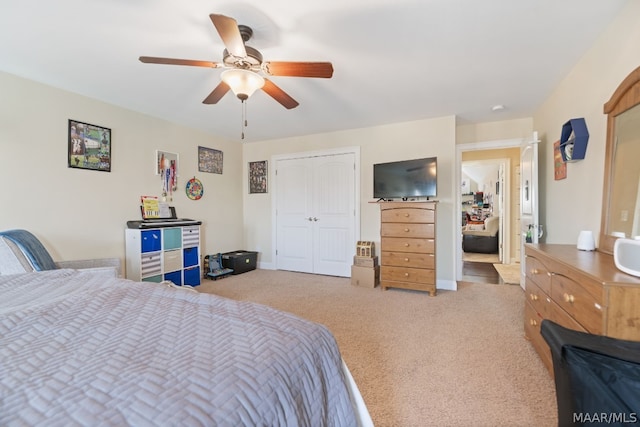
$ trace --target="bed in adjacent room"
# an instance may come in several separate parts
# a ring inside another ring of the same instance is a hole
[[[69,269],[52,270],[0,276],[0,425],[138,425],[276,426],[281,425],[319,426],[344,426],[371,425],[371,420],[360,395],[342,359],[334,337],[326,327],[262,305],[235,301],[166,284],[136,282],[94,272]]]

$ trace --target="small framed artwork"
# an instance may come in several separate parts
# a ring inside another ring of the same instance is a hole
[[[171,197],[173,192],[177,190],[178,172],[178,154],[157,150],[156,149],[155,168],[155,174],[161,176],[163,197]]]
[[[68,124],[68,167],[75,168],[110,172],[111,168],[111,129],[74,120],[69,119]]]
[[[562,157],[561,150],[561,145],[560,140],[553,143],[554,151],[553,155],[554,159],[554,180],[561,180],[567,178],[567,165],[564,161]]]
[[[267,160],[263,161],[249,162],[249,194],[262,193],[267,193],[268,176],[267,173]]]
[[[222,151],[199,146],[198,149],[198,171],[203,172],[222,174],[223,172],[223,153]]]

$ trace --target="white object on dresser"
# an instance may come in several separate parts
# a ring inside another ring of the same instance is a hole
[[[577,249],[587,251],[591,251],[595,250],[595,242],[593,232],[588,230],[584,230],[579,233],[577,244]]]
[[[636,239],[626,239],[620,238],[615,241],[613,253],[615,266],[620,270],[628,274],[640,277],[640,240]]]

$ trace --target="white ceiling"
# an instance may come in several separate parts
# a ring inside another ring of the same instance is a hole
[[[262,91],[248,99],[246,142],[452,115],[466,123],[530,117],[537,108],[629,0],[329,0],[315,2],[295,0],[245,1],[161,0],[0,0],[0,70],[237,141],[241,133],[241,103],[229,92],[216,106],[201,103],[219,82],[220,69],[139,63],[140,55],[216,61],[221,61],[224,47],[208,16],[211,12],[230,16],[255,30],[250,45],[260,50],[265,60],[292,61],[332,61],[334,68],[333,79],[271,77],[273,81],[301,104],[296,109],[287,110]],[[492,105],[504,104],[504,111],[492,112]]]
[[[493,164],[491,161],[478,162],[474,161],[472,162],[463,162],[461,167],[462,173],[478,184],[483,185],[489,184],[497,181],[498,179],[500,167],[500,162],[496,160]]]

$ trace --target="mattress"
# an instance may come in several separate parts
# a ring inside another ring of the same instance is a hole
[[[236,301],[163,284],[137,282],[69,269],[0,276],[0,425],[32,425],[46,422],[47,426],[98,425],[129,425],[146,426],[169,425],[244,426],[354,426],[363,423],[354,403],[358,403],[367,416],[361,397],[349,387],[350,375],[345,369],[334,337],[326,327],[262,305]]]

